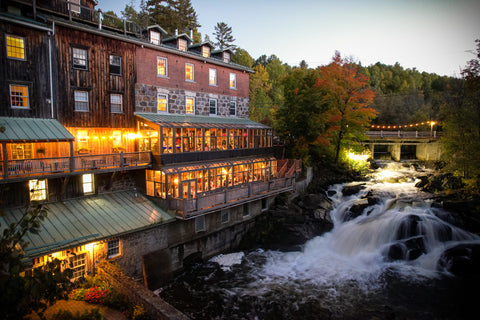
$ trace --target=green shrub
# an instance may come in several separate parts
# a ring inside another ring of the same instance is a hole
[[[100,312],[98,308],[94,308],[89,311],[88,310],[84,312],[84,313],[80,315],[78,311],[75,316],[69,311],[67,310],[60,310],[56,313],[49,319],[54,320],[103,320],[104,318],[102,314]]]
[[[88,289],[86,288],[79,288],[74,291],[73,299],[75,300],[82,301],[84,300],[84,295]]]
[[[124,311],[129,307],[129,303],[125,296],[115,290],[111,290],[109,294],[104,297],[103,303],[107,306],[117,310]]]

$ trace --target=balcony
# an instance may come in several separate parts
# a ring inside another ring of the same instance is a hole
[[[60,176],[71,174],[85,173],[94,171],[99,172],[121,171],[128,170],[148,168],[151,164],[151,152],[136,152],[126,153],[122,153],[85,155],[69,157],[41,158],[37,159],[7,160],[0,161],[0,179],[6,182],[10,182],[13,180],[22,180],[26,178],[37,177]]]
[[[197,197],[188,199],[182,198],[176,198],[158,199],[162,206],[166,206],[171,210],[175,211],[177,218],[187,220],[206,213],[240,205],[251,201],[294,190],[295,180],[294,176],[285,178],[280,178],[264,182],[260,181],[219,190],[197,194]]]

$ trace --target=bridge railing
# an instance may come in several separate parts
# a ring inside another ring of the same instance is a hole
[[[439,133],[436,131],[400,131],[402,130],[394,131],[385,131],[381,130],[379,131],[367,131],[366,135],[371,138],[432,138],[434,139],[439,137]]]

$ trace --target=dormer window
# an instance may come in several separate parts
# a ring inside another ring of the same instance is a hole
[[[178,50],[186,52],[187,50],[187,41],[184,39],[178,39]]]
[[[160,45],[160,32],[155,31],[151,30],[150,33],[150,41],[151,43],[156,45]]]
[[[206,46],[202,46],[202,56],[206,58],[208,58],[210,55],[210,47]]]
[[[227,63],[229,63],[231,58],[231,56],[229,52],[224,52],[223,55],[223,61]]]

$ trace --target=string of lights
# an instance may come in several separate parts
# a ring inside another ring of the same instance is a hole
[[[421,126],[428,125],[432,128],[435,125],[439,123],[436,121],[427,121],[425,122],[414,123],[403,125],[373,125],[372,124],[371,129],[391,130],[396,129],[394,130],[402,129],[413,128]]]

